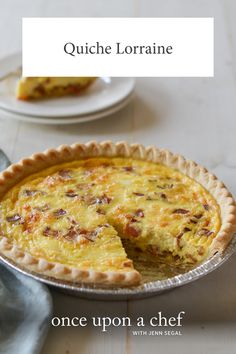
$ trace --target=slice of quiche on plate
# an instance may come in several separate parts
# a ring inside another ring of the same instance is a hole
[[[22,77],[18,80],[16,92],[16,97],[21,100],[25,100],[42,99],[52,97],[60,97],[70,95],[75,95],[87,89],[97,78],[91,77]]]
[[[52,149],[23,160],[2,173],[0,179],[0,250],[3,255],[31,272],[69,281],[114,287],[136,286],[142,282],[142,274],[134,268],[132,260],[127,257],[126,249],[132,249],[148,256],[154,263],[161,259],[167,262],[174,261],[178,264],[194,267],[203,262],[217,252],[222,252],[228,245],[235,229],[236,209],[233,198],[222,183],[202,167],[168,151],[123,143],[112,144],[111,142],[80,144]]]

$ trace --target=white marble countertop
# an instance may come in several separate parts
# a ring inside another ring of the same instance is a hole
[[[235,137],[236,121],[236,24],[235,20],[236,8],[236,1],[232,0],[99,0],[95,1],[89,0],[50,0],[1,0],[0,5],[0,56],[20,50],[21,44],[21,17],[34,16],[77,16],[113,16],[200,17],[215,16],[215,77],[210,79],[206,78],[147,78],[137,79],[135,98],[125,109],[101,120],[79,125],[67,126],[44,126],[4,120],[0,116],[0,146],[8,155],[11,160],[15,161],[34,152],[64,143],[85,142],[94,139],[100,140],[108,139],[142,143],[146,145],[154,144],[182,154],[204,165],[222,179],[236,196],[236,141]],[[145,300],[122,302],[106,302],[90,301],[72,297],[53,291],[54,307],[55,316],[89,316],[95,314],[102,316],[153,316],[161,311],[167,315],[174,315],[183,309],[186,313],[182,329],[183,335],[178,337],[134,336],[131,330],[114,328],[103,334],[97,328],[87,327],[83,329],[73,328],[51,328],[41,354],[91,354],[96,353],[135,354],[164,352],[168,354],[174,353],[211,354],[234,353],[236,346],[236,278],[235,274],[236,255],[223,266],[203,279],[168,293]]]

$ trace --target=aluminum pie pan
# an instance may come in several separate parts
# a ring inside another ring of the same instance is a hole
[[[46,284],[64,293],[88,299],[101,300],[111,300],[115,301],[118,300],[139,299],[154,296],[192,282],[205,276],[215,270],[231,257],[236,250],[236,234],[234,234],[233,238],[223,253],[218,253],[195,268],[185,273],[169,278],[146,283],[137,287],[129,288],[103,288],[101,287],[75,283],[61,280],[34,272],[32,272],[20,266],[8,258],[0,254],[0,260],[11,268],[21,273]]]

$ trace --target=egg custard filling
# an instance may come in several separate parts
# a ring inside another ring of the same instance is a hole
[[[35,258],[57,263],[80,270],[123,272],[132,272],[137,275],[134,283],[140,282],[140,274],[134,270],[132,260],[128,258],[125,250],[126,244],[136,252],[147,255],[154,262],[160,258],[173,259],[182,264],[197,264],[207,257],[209,248],[221,226],[220,208],[211,194],[199,183],[175,169],[162,164],[122,157],[93,157],[53,166],[26,178],[14,186],[5,194],[0,202],[1,234]]]

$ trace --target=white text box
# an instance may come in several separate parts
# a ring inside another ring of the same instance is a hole
[[[213,18],[23,18],[23,76],[84,76],[145,77],[211,77],[214,73],[214,23]]]

